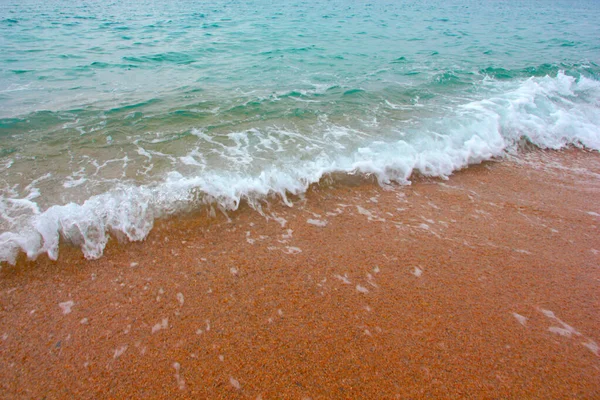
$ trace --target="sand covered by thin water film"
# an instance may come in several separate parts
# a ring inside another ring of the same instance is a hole
[[[460,171],[448,180],[420,179],[408,187],[340,184],[313,186],[292,208],[276,203],[262,209],[268,219],[249,209],[209,218],[204,215],[160,221],[144,242],[119,245],[113,240],[100,260],[86,262],[80,250],[64,246],[56,263],[44,257],[0,269],[0,398],[313,398],[591,398],[600,397],[600,252],[599,227],[600,159],[596,152],[570,150],[559,152],[536,151]]]
[[[328,174],[358,173],[375,175],[381,183],[406,183],[414,173],[443,178],[462,168],[511,153],[524,141],[541,148],[557,150],[574,146],[600,151],[600,8],[592,1],[527,2],[510,0],[497,7],[477,2],[426,0],[357,3],[255,0],[243,3],[186,0],[148,4],[145,0],[123,2],[49,3],[25,0],[0,3],[0,40],[0,262],[14,263],[22,252],[32,259],[42,255],[57,259],[60,239],[78,246],[89,260],[102,257],[110,233],[134,241],[145,241],[156,220],[192,210],[208,203],[234,211],[241,201],[260,201],[271,195],[301,194]]]

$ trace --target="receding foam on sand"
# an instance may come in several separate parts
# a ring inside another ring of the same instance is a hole
[[[307,223],[313,225],[320,227],[323,227],[327,226],[328,222],[324,220],[314,219],[307,219]]]
[[[75,303],[71,300],[64,302],[62,302],[58,304],[61,309],[63,314],[68,314],[72,312],[72,307],[73,307]]]
[[[597,211],[600,159],[596,152],[528,152],[517,159],[474,166],[455,174],[444,184],[426,177],[416,177],[412,186],[379,186],[368,182],[351,187],[335,183],[310,191],[291,207],[271,199],[261,214],[247,208],[230,214],[178,216],[159,220],[144,242],[123,244],[111,239],[104,257],[89,263],[78,249],[63,246],[57,263],[44,258],[0,269],[0,312],[1,340],[0,398],[85,397],[231,398],[237,396],[252,398],[569,398],[599,398],[598,255],[590,249],[599,249],[597,217],[588,213]],[[327,220],[326,227],[309,223],[306,216],[319,221]]]
[[[521,325],[526,326],[527,320],[527,318],[517,313],[513,312],[512,314],[517,320]]]

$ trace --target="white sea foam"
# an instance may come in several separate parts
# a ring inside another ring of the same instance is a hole
[[[232,377],[230,377],[229,380],[230,383],[235,389],[240,390],[241,388],[241,386],[240,382],[236,379]]]
[[[369,292],[369,290],[365,287],[359,284],[357,285],[356,286],[356,290],[361,293],[365,293],[365,294]]]
[[[175,375],[174,375],[180,390],[184,390],[186,386],[185,385],[185,381],[181,373],[181,367],[180,363],[176,362],[173,363],[173,368],[176,370]]]
[[[600,356],[600,346],[594,341],[590,339],[586,342],[583,342],[582,344],[591,351],[597,356]]]
[[[161,330],[163,330],[168,329],[169,325],[168,322],[168,318],[163,318],[160,322],[154,325],[151,330],[153,334]]]
[[[573,332],[567,329],[554,326],[552,326],[548,328],[548,332],[549,331],[556,334],[567,337],[571,337],[572,333]]]
[[[71,300],[68,301],[59,303],[59,307],[60,307],[63,313],[63,314],[67,314],[71,313],[73,307],[75,303]]]
[[[138,186],[122,183],[106,192],[90,197],[85,202],[56,205],[43,209],[36,203],[38,195],[34,181],[28,188],[28,195],[20,197],[5,191],[0,201],[0,217],[10,228],[0,235],[0,260],[14,263],[21,250],[31,259],[45,253],[52,259],[58,258],[59,238],[80,247],[87,258],[93,259],[101,256],[111,234],[120,240],[139,241],[148,235],[156,218],[188,211],[203,204],[217,204],[222,210],[235,210],[244,199],[257,208],[261,199],[278,195],[289,206],[288,195],[300,194],[328,173],[371,174],[382,184],[393,182],[408,184],[414,171],[428,176],[447,177],[457,169],[514,151],[523,138],[540,147],[556,149],[571,145],[600,150],[600,82],[583,77],[577,79],[560,73],[555,77],[530,78],[501,91],[499,82],[493,96],[458,106],[440,121],[439,117],[419,120],[408,135],[374,138],[354,128],[338,127],[324,120],[321,134],[312,139],[284,128],[272,128],[267,136],[255,129],[227,134],[230,145],[226,146],[200,131],[192,132],[198,139],[210,144],[219,155],[221,164],[226,162],[235,166],[225,172],[214,166],[208,167],[214,154],[207,156],[195,148],[186,156],[179,158],[181,165],[203,168],[198,174],[186,175],[176,171],[170,172],[162,181]],[[270,151],[279,155],[282,143],[295,142],[298,149],[308,149],[310,155],[261,164],[252,164],[253,156]],[[355,137],[360,137],[360,142],[348,142]],[[142,155],[152,157],[149,152],[142,151]],[[74,179],[69,185],[80,184]]]
[[[521,325],[526,326],[527,320],[527,318],[517,313],[513,312],[512,314],[517,320]]]
[[[128,347],[127,345],[123,345],[114,351],[113,358],[116,359],[120,357],[120,356],[124,354]]]
[[[307,219],[307,223],[313,225],[320,227],[325,227],[328,223],[328,222],[324,220],[314,219]]]

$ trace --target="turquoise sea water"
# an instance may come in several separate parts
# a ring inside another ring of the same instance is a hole
[[[374,174],[381,183],[407,183],[414,171],[433,176],[447,176],[459,168],[514,151],[523,140],[547,149],[574,145],[600,150],[600,1],[435,1],[165,1],[68,1],[0,0],[0,261],[13,261],[20,250],[32,258],[44,253],[57,257],[59,236],[80,246],[88,258],[100,257],[110,234],[139,241],[149,233],[155,219],[211,203],[234,210],[243,198],[252,204],[268,196],[301,192],[328,173]]]

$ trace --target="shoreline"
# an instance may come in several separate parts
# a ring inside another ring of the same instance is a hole
[[[248,208],[210,219],[198,214],[158,221],[146,240],[121,245],[112,240],[101,259],[87,262],[78,248],[62,246],[56,263],[44,257],[0,269],[1,397],[95,398],[150,397],[167,398],[322,398],[491,397],[544,398],[600,396],[600,252],[599,227],[600,157],[597,152],[571,149],[561,152],[533,150],[514,158],[469,167],[444,180],[420,177],[410,186],[381,187],[374,183],[314,185],[289,208],[275,200],[264,210],[269,219]]]

